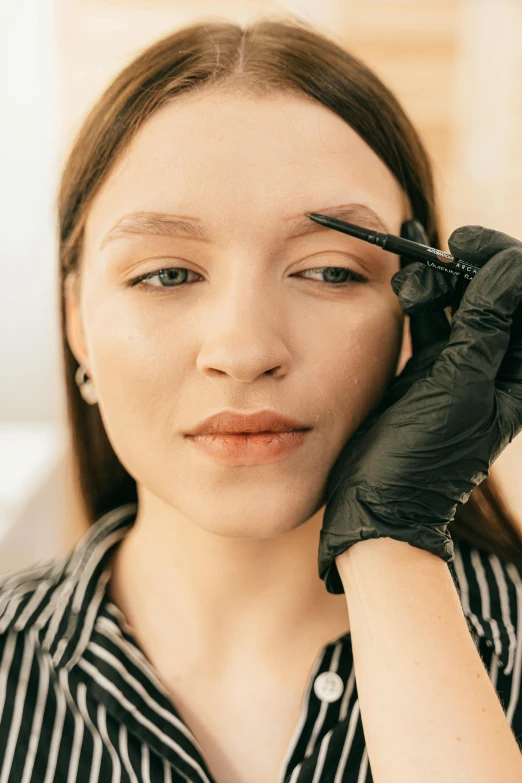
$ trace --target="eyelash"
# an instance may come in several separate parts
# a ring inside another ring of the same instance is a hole
[[[352,275],[352,279],[342,283],[329,283],[319,280],[311,282],[317,282],[322,285],[329,288],[345,288],[355,283],[363,283],[368,282],[368,278],[346,267],[327,266],[304,270],[301,274],[308,272],[314,272],[331,269],[348,272]],[[133,287],[138,285],[146,280],[156,277],[166,272],[177,270],[183,270],[195,274],[199,274],[183,267],[168,267],[153,271],[135,278],[128,283],[128,287]],[[156,292],[183,287],[186,283],[180,285],[170,286],[141,286]]]

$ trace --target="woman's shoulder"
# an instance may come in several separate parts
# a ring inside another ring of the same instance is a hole
[[[34,626],[40,633],[48,625],[54,633],[62,631],[66,615],[74,615],[70,622],[76,622],[75,618],[83,618],[98,587],[103,584],[111,550],[125,535],[134,522],[137,510],[136,503],[126,503],[106,513],[90,525],[69,553],[35,563],[24,569],[0,574],[0,638],[10,630],[19,632]]]
[[[23,631],[37,623],[52,604],[54,594],[60,585],[64,581],[69,557],[62,556],[36,562],[25,568],[0,574],[0,636],[4,636],[11,631]]]
[[[482,640],[487,647],[491,649],[497,659],[498,665],[506,676],[518,676],[522,665],[522,568],[509,560],[475,546],[465,541],[454,539],[454,559],[448,565],[458,592],[462,608],[476,642]]]
[[[107,512],[88,527],[69,553],[35,563],[24,569],[0,574],[0,654],[7,644],[10,651],[16,644],[16,655],[22,650],[24,641],[51,655],[54,662],[64,665],[80,650],[81,644],[88,644],[89,634],[84,632],[96,622],[98,610],[105,593],[105,584],[110,577],[112,548],[120,542],[134,522],[137,510],[136,503],[127,503]]]

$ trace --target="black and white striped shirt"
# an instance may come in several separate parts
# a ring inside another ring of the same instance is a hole
[[[120,609],[108,599],[109,556],[135,521],[137,504],[126,504],[99,518],[66,557],[37,563],[31,568],[0,576],[0,783],[175,783],[180,782],[215,783],[197,740],[183,720],[137,642]],[[373,782],[362,726],[349,632],[320,649],[304,692],[299,718],[276,783],[365,783]],[[522,700],[520,696],[522,657],[522,570],[494,556],[455,540],[455,559],[449,566],[473,638],[517,739],[522,736]]]

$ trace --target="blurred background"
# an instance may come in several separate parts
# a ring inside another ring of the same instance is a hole
[[[460,224],[480,224],[522,238],[522,19],[522,0],[259,0],[208,0],[21,0],[0,4],[0,71],[3,75],[0,129],[1,281],[0,310],[0,573],[68,552],[85,528],[76,499],[69,463],[59,340],[59,314],[55,201],[60,173],[71,140],[94,100],[121,69],[146,45],[186,24],[203,19],[228,19],[246,24],[262,16],[290,16],[302,18],[364,60],[399,98],[424,140],[435,167],[445,238]],[[522,528],[522,434],[511,443],[492,468],[501,485],[509,509]]]

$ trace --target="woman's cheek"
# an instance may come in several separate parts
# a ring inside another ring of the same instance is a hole
[[[380,402],[395,376],[399,360],[408,349],[408,333],[403,334],[404,314],[398,314],[387,308],[379,311],[376,307],[373,315],[360,318],[356,326],[352,325],[351,333],[343,342],[345,347],[338,363],[338,373],[336,385],[339,392],[338,403],[346,409],[348,416],[346,435],[349,436]]]

